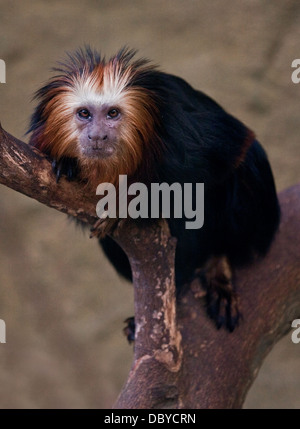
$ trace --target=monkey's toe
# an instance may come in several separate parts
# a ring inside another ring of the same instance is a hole
[[[126,325],[123,330],[123,332],[127,339],[129,343],[130,344],[134,342],[135,338],[135,322],[134,317],[129,317],[123,322],[127,324]]]

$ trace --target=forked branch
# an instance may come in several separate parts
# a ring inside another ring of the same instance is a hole
[[[162,221],[149,225],[140,222],[122,221],[114,233],[114,238],[126,252],[132,265],[135,300],[136,339],[133,364],[127,380],[116,404],[115,408],[238,408],[242,406],[248,390],[256,376],[265,356],[269,353],[275,343],[290,329],[292,320],[300,317],[300,184],[281,193],[282,219],[280,229],[268,255],[251,266],[238,271],[236,280],[243,314],[243,319],[239,327],[231,334],[224,330],[217,330],[205,311],[205,295],[200,284],[195,281],[189,290],[176,304],[174,280],[174,258],[176,242],[170,235],[166,222]],[[83,186],[79,183],[62,180],[57,184],[49,162],[44,155],[0,129],[0,183],[91,225],[97,220],[95,209],[96,200],[94,195],[85,195]]]

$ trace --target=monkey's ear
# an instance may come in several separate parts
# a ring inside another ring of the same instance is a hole
[[[58,160],[54,159],[52,162],[52,167],[53,171],[56,176],[56,181],[59,182],[59,181],[62,176],[66,176],[67,180],[70,181],[75,180],[79,177],[79,173],[80,171],[77,159],[73,158],[65,157],[63,157]]]

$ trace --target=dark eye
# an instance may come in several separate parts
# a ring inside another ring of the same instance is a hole
[[[107,117],[110,119],[114,119],[118,117],[119,115],[119,111],[116,109],[112,109],[108,112]]]
[[[80,109],[77,113],[78,117],[82,119],[90,119],[92,116],[90,112],[88,111],[90,110],[84,109]]]

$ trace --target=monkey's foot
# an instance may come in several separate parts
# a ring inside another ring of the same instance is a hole
[[[226,257],[213,257],[208,262],[204,270],[204,275],[203,282],[207,290],[207,310],[209,315],[215,322],[218,329],[224,326],[231,332],[238,326],[241,315],[239,308],[239,299],[234,287],[233,276],[233,270],[230,263]]]
[[[135,322],[134,317],[129,317],[123,322],[127,324],[123,330],[123,332],[127,339],[130,345],[135,339]]]

